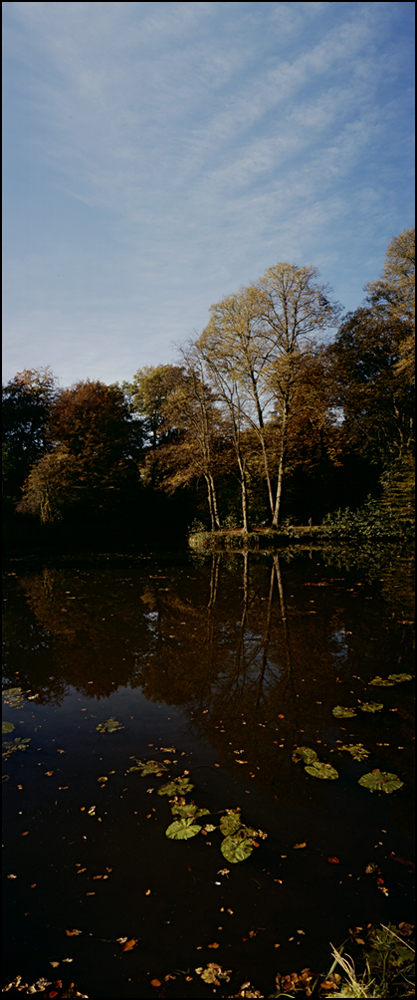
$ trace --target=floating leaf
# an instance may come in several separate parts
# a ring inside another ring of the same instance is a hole
[[[15,738],[15,741],[4,741],[3,745],[5,749],[3,756],[8,757],[12,753],[18,750],[25,751],[28,747],[29,742],[31,742],[31,738]]]
[[[337,705],[332,710],[332,714],[337,718],[348,718],[356,716],[356,712],[355,709],[349,707],[345,707]]]
[[[136,766],[128,767],[128,772],[140,771],[143,777],[151,774],[155,774],[162,777],[162,773],[168,769],[165,764],[157,761],[151,760],[143,762],[144,761],[136,760]]]
[[[305,771],[310,775],[316,778],[334,780],[339,777],[337,770],[333,768],[330,764],[318,761],[313,764],[314,765],[305,766]]]
[[[223,971],[221,966],[216,963],[208,963],[206,969],[199,968],[194,970],[200,975],[204,982],[211,984],[215,986],[219,986],[221,981],[229,982],[232,970],[227,970]]]
[[[370,752],[364,748],[362,744],[356,745],[344,745],[339,749],[349,752],[354,759],[360,761],[368,756],[369,756]]]
[[[184,819],[184,818],[173,822],[166,830],[165,833],[169,839],[178,840],[189,839],[197,835],[201,829],[201,825],[195,824],[193,823],[193,819]]]
[[[122,952],[126,952],[132,950],[138,943],[138,939],[129,939],[124,945],[122,948]]]
[[[253,848],[253,842],[249,839],[242,837],[238,833],[233,836],[226,836],[221,843],[221,852],[228,862],[233,863],[241,862],[248,858],[252,852]]]
[[[383,709],[384,706],[383,703],[371,702],[364,702],[359,705],[360,710],[370,713],[375,713]]]
[[[293,845],[293,849],[301,849],[306,848],[307,844],[306,842],[300,842],[302,843],[297,843]]]
[[[82,934],[82,931],[77,929],[70,930],[66,929],[65,932],[67,936],[78,936]]]
[[[3,720],[2,725],[2,734],[7,734],[13,731],[15,728],[14,724],[11,723]]]
[[[24,702],[22,689],[19,687],[13,687],[3,690],[4,702],[5,704],[11,707],[20,707]]]
[[[316,752],[312,748],[306,747],[297,747],[292,754],[292,760],[296,763],[302,760],[307,764],[311,764],[318,760],[318,756]]]
[[[413,675],[405,673],[399,673],[397,674],[389,674],[388,679],[397,683],[401,683],[407,681],[413,680]]]
[[[384,686],[386,687],[395,685],[395,680],[387,678],[383,678],[378,675],[368,682],[370,685],[379,686]]]
[[[402,787],[405,783],[400,780],[396,774],[387,772],[383,772],[378,769],[376,769],[360,777],[358,783],[363,787],[367,788],[371,791],[383,791],[388,794]]]
[[[220,819],[220,831],[226,836],[232,835],[238,831],[242,825],[241,822],[240,809],[236,809],[234,810],[228,810],[226,814]]]
[[[109,719],[104,722],[100,723],[96,726],[96,730],[100,732],[113,732],[124,727],[113,717],[110,717]]]
[[[161,786],[158,790],[159,795],[177,796],[186,794],[194,788],[194,784],[190,783],[187,777],[181,777]]]
[[[186,804],[182,805],[177,803],[173,805],[171,810],[174,815],[178,815],[182,818],[193,818],[195,819],[203,815],[209,814],[210,810],[207,808],[200,808],[194,803]],[[213,825],[212,830],[216,829]]]

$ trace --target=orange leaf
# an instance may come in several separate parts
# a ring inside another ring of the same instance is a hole
[[[219,947],[219,943],[218,942],[214,942],[210,944],[209,943],[208,948],[212,949],[216,949]]]
[[[293,845],[293,848],[296,849],[301,849],[306,847],[307,845],[306,841],[301,843],[297,843]]]
[[[81,930],[75,929],[72,930],[66,929],[65,932],[67,936],[78,936],[83,933],[82,932]]]
[[[25,836],[29,834],[29,831],[26,831],[22,833],[21,836]]]
[[[133,949],[138,943],[138,939],[129,939],[125,944],[122,949],[123,952],[129,951]]]
[[[340,861],[337,857],[333,856],[329,857],[328,856],[327,861],[330,863],[335,864],[339,864],[340,862]]]
[[[157,979],[153,979],[150,983],[150,985],[156,988],[161,987],[162,985],[162,983]]]

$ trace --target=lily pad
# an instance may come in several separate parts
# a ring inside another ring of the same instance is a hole
[[[388,677],[389,680],[393,680],[396,683],[401,683],[407,681],[413,680],[413,675],[412,675],[405,673],[400,673],[396,674],[389,674]]]
[[[339,749],[349,752],[354,759],[360,761],[368,756],[369,756],[370,752],[364,748],[362,744],[356,745],[344,745]]]
[[[359,778],[358,783],[363,787],[367,788],[371,791],[383,791],[388,794],[402,787],[404,784],[395,773],[383,772],[378,769],[375,769]]]
[[[114,717],[110,717],[109,719],[104,722],[100,723],[96,726],[96,730],[100,732],[113,732],[119,729],[123,728],[122,724],[117,721]]]
[[[311,748],[307,747],[297,747],[292,754],[292,761],[296,763],[302,759],[308,766],[318,760],[318,756],[316,752]]]
[[[226,836],[221,843],[221,852],[228,862],[233,863],[237,863],[243,861],[249,857],[253,850],[253,842],[249,839],[242,837],[238,833],[233,836]]]
[[[4,703],[11,707],[20,707],[23,703],[23,693],[21,687],[12,687],[3,690]]]
[[[184,795],[191,791],[195,786],[189,781],[187,777],[180,777],[161,786],[158,790],[158,794],[161,795],[175,796]]]
[[[381,686],[386,687],[391,686],[395,686],[396,681],[392,679],[387,678],[383,678],[378,675],[368,682],[369,684],[375,686]]]
[[[333,780],[337,779],[339,776],[338,772],[329,764],[317,761],[315,763],[304,768],[307,773],[314,777],[322,779]]]
[[[375,713],[382,710],[384,706],[383,703],[371,702],[364,702],[359,705],[360,710],[366,712],[371,713]]]
[[[348,718],[353,717],[357,715],[357,713],[355,709],[349,707],[345,707],[337,705],[332,710],[332,714],[337,718]]]
[[[14,724],[11,723],[3,720],[2,725],[2,734],[7,734],[13,731],[15,728]]]
[[[165,831],[166,835],[169,839],[178,840],[189,839],[197,835],[200,831],[202,827],[199,825],[193,823],[193,819],[186,819],[182,818],[173,822]]]
[[[3,741],[3,747],[5,748],[5,752],[2,756],[8,756],[12,753],[19,750],[23,751],[27,749],[30,741],[31,743],[31,738],[15,738],[15,741]]]
[[[182,805],[177,803],[171,807],[172,814],[185,819],[192,818],[196,819],[201,816],[209,814],[210,810],[204,807],[200,808],[194,803],[187,804]]]
[[[230,810],[220,819],[220,829],[224,836],[230,836],[235,834],[241,827],[241,822],[240,809]]]
[[[136,766],[129,767],[127,772],[133,772],[140,771],[142,777],[154,774],[161,777],[163,772],[168,770],[167,766],[160,762],[151,760],[143,762],[144,761],[136,760]]]

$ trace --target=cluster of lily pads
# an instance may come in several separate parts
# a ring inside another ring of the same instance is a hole
[[[240,808],[221,810],[221,817],[219,823],[203,823],[196,822],[203,816],[213,815],[207,807],[198,806],[194,801],[188,802],[185,797],[195,788],[188,778],[189,772],[185,771],[183,775],[167,782],[158,789],[158,796],[169,796],[172,814],[175,818],[165,831],[167,838],[174,840],[184,840],[192,838],[201,832],[206,835],[219,828],[223,836],[220,849],[226,860],[231,863],[238,863],[249,857],[255,847],[259,846],[258,839],[265,839],[267,834],[242,823]],[[168,768],[164,763],[152,760],[146,761],[136,760],[135,765],[129,768],[127,772],[139,772],[143,778],[152,775],[160,778]]]
[[[302,760],[305,764],[304,768],[307,773],[314,777],[322,779],[335,780],[339,777],[338,771],[328,763],[320,761],[315,750],[309,747],[297,747],[292,753],[292,760],[296,763]],[[402,787],[404,783],[393,773],[383,772],[375,768],[373,771],[365,774],[358,779],[358,783],[371,791],[383,791],[388,794]],[[354,745],[344,745],[339,749],[349,752],[353,758],[360,761],[368,756],[370,752],[360,744]]]
[[[373,713],[379,712],[384,708],[384,704],[379,702],[364,702],[358,701],[358,706],[353,707],[349,707],[337,705],[332,709],[333,715],[337,718],[350,718],[357,716],[357,708],[364,712]],[[390,673],[386,679],[377,675],[369,681],[369,685],[387,687],[413,680],[413,675],[406,673]]]

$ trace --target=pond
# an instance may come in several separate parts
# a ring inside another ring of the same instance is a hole
[[[331,964],[329,941],[338,946],[353,926],[413,920],[413,682],[404,678],[414,670],[410,564],[407,557],[365,569],[353,555],[312,549],[286,552],[198,556],[186,552],[63,559],[43,565],[11,559],[5,569],[4,601],[3,718],[11,729],[4,737],[4,984],[21,975],[25,983],[39,982],[70,984],[89,997],[234,997],[246,981],[264,997],[275,991],[275,974],[307,968],[325,973]],[[391,794],[359,784],[360,777],[373,772],[396,774],[401,783]],[[201,828],[187,839],[170,839],[164,832],[173,822]],[[177,784],[176,794],[157,794],[163,785],[184,775],[192,789]],[[209,963],[216,963],[228,977],[210,981]],[[241,818],[240,833],[225,846],[236,816]],[[245,843],[246,860],[235,859],[236,839]],[[158,761],[162,768],[148,774],[142,774],[146,761]],[[201,815],[187,811],[191,802],[208,811]]]

